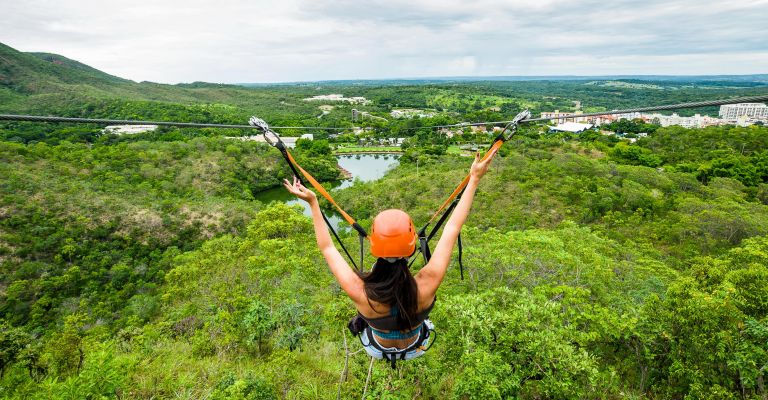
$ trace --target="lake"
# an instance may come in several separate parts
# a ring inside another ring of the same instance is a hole
[[[353,178],[341,181],[323,183],[326,188],[330,187],[331,191],[342,189],[352,186],[356,180],[364,182],[372,181],[380,178],[390,169],[398,165],[400,154],[356,154],[354,155],[341,155],[337,156],[338,163],[340,167],[350,172]],[[255,195],[256,200],[266,203],[277,201],[285,203],[289,205],[298,204],[302,206],[304,215],[311,216],[311,212],[309,208],[308,204],[292,195],[284,187],[280,187],[261,192]],[[326,212],[327,217],[335,228],[348,225],[335,210]]]

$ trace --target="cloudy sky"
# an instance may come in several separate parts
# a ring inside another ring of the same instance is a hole
[[[0,0],[0,41],[19,50],[53,52],[72,58],[114,75],[138,81],[172,83],[197,81],[220,82],[273,82],[313,80],[453,76],[641,74],[735,74],[768,73],[768,0],[617,0],[609,1],[587,0],[289,0],[270,1],[252,0]]]

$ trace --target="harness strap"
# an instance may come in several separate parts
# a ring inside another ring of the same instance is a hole
[[[310,174],[298,164],[282,143],[280,143],[278,149],[282,148],[281,151],[286,157],[289,163],[296,167],[313,187],[317,191],[337,209],[342,216],[362,237],[366,237],[367,234],[363,228],[347,213],[341,208],[321,184]]]
[[[464,280],[462,253],[463,253],[463,247],[461,237],[461,233],[459,233],[458,238],[458,261],[459,263],[461,280]]]
[[[459,202],[459,198],[455,198],[451,204],[443,214],[436,224],[432,228],[429,234],[426,235],[425,231],[428,225],[424,226],[419,232],[418,236],[420,245],[420,251],[424,257],[425,265],[431,258],[431,251],[429,247],[429,242],[436,234],[452,212]],[[459,254],[459,263],[461,271],[461,276],[463,281],[463,267],[462,242],[461,242],[460,233],[458,238]],[[414,257],[409,264],[409,269],[415,260]]]

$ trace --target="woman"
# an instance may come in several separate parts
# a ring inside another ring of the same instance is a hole
[[[361,340],[368,354],[376,358],[387,358],[394,364],[395,358],[410,359],[422,355],[429,338],[429,331],[434,328],[427,317],[435,302],[437,290],[445,276],[457,238],[470,210],[479,181],[486,173],[491,160],[495,154],[495,149],[484,161],[477,155],[470,169],[470,179],[459,202],[446,224],[430,261],[413,276],[408,269],[408,258],[416,251],[417,233],[409,216],[401,210],[386,210],[375,217],[370,234],[371,252],[378,259],[369,273],[359,274],[352,269],[333,244],[322,216],[316,196],[312,191],[304,187],[295,177],[292,184],[285,180],[284,184],[288,191],[307,202],[311,208],[317,243],[330,269],[342,288],[353,301],[362,319],[368,326],[361,330]]]

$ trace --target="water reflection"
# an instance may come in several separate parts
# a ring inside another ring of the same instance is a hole
[[[396,166],[399,161],[399,154],[356,154],[354,155],[343,155],[337,156],[339,166],[352,174],[353,179],[349,179],[342,181],[330,182],[324,183],[324,186],[332,190],[343,189],[352,186],[357,179],[364,182],[375,180],[380,178],[390,169]],[[306,203],[298,199],[289,193],[284,188],[280,187],[257,193],[256,199],[265,203],[269,203],[275,201],[283,202],[289,205],[297,204],[301,206],[305,215],[311,216],[311,211]],[[346,226],[346,222],[334,211],[328,211],[326,214],[333,227]]]

